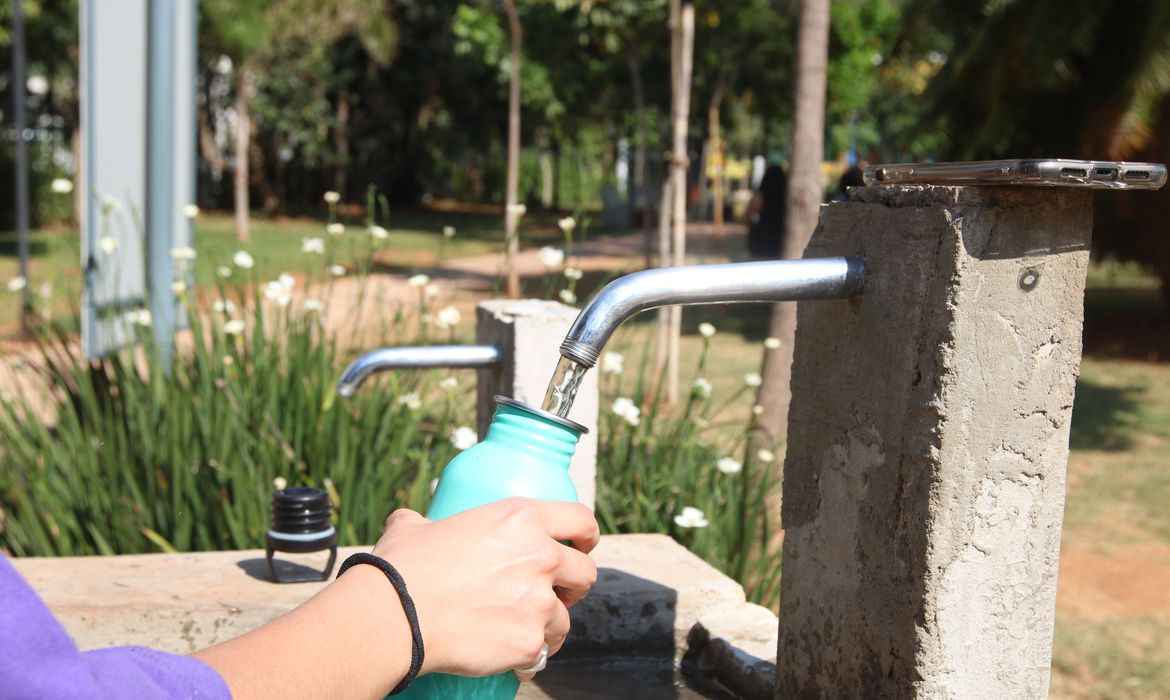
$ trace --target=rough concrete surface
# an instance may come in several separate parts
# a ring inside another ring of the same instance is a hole
[[[782,517],[785,532],[777,679],[779,697],[1043,697],[1047,695],[1070,417],[1080,356],[1083,294],[1091,229],[1091,198],[1085,191],[1038,188],[871,187],[854,190],[853,201],[826,206],[805,256],[864,255],[868,263],[865,294],[849,302],[803,302],[798,315]]]
[[[502,351],[503,361],[498,368],[477,371],[478,389],[477,421],[480,435],[484,435],[495,409],[494,395],[500,394],[539,407],[543,402],[547,387],[560,358],[559,346],[579,313],[577,309],[555,301],[529,300],[493,300],[480,302],[477,308],[477,343],[497,346]],[[598,371],[586,373],[568,417],[588,427],[590,432],[582,435],[570,466],[570,472],[580,501],[592,508],[595,500],[598,414],[599,406]]]
[[[300,604],[326,585],[320,582],[277,584],[270,581],[262,550],[136,555],[105,557],[16,558],[12,561],[83,649],[133,643],[182,654],[230,638],[269,621]],[[598,581],[590,595],[573,609],[573,631],[563,653],[654,654],[670,659],[681,656],[686,634],[702,615],[745,606],[743,588],[664,535],[618,535],[604,537],[592,554],[600,569]],[[302,557],[280,553],[278,558],[320,567],[324,562],[324,553]],[[343,548],[339,553],[339,561],[362,548]]]
[[[693,663],[697,671],[737,697],[754,700],[772,697],[775,683],[775,652],[777,645],[777,618],[771,611],[758,605],[747,604],[731,610],[713,611],[700,617],[688,636],[685,664]]]

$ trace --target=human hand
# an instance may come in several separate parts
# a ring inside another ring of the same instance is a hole
[[[372,552],[393,564],[403,576],[417,610],[426,651],[423,674],[436,671],[469,676],[483,676],[519,668],[531,668],[539,658],[542,646],[547,643],[550,657],[562,646],[570,628],[568,609],[586,595],[596,579],[596,565],[587,554],[596,546],[600,533],[592,512],[580,504],[513,498],[482,506],[433,522],[408,509],[397,510],[387,519],[385,531]],[[571,540],[572,547],[559,543]]]

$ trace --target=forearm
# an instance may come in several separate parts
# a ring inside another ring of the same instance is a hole
[[[273,697],[324,698],[351,697],[382,697],[408,673],[411,655],[411,633],[398,596],[382,572],[371,566],[357,566],[298,608],[272,622],[242,636],[193,654],[223,676],[236,700]]]

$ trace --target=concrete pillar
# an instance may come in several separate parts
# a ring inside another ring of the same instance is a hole
[[[478,303],[477,312],[477,343],[497,346],[503,359],[498,367],[478,371],[477,425],[482,438],[495,410],[494,395],[503,395],[537,406],[541,406],[549,382],[560,358],[559,347],[579,310],[557,302],[536,300],[491,300]],[[573,420],[588,427],[591,432],[582,436],[571,464],[570,472],[581,502],[592,508],[595,503],[598,411],[599,407],[598,371],[590,371],[585,377],[569,416]]]
[[[785,535],[777,668],[779,698],[840,697],[998,698],[1047,696],[1071,411],[1081,352],[1082,306],[1091,228],[1090,193],[1056,188],[968,188],[874,187],[857,190],[852,201],[825,207],[806,256],[864,255],[869,272],[863,297],[849,302],[802,302],[798,314],[782,514]]]

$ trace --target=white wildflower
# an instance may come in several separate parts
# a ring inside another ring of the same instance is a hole
[[[215,312],[229,314],[233,313],[235,310],[235,306],[232,301],[223,299],[217,299],[213,302],[212,307]]]
[[[171,291],[175,294],[184,294],[187,290],[187,283],[183,280],[177,280],[172,282],[171,287]]]
[[[200,209],[197,205],[193,204],[187,204],[182,209],[184,216],[189,219],[193,219],[197,217],[200,213]]]
[[[757,458],[765,464],[775,462],[776,456],[774,452],[765,448],[762,448],[757,451]]]
[[[340,194],[335,191],[326,191],[323,196],[324,202],[331,204],[337,204],[340,200]]]
[[[251,269],[254,265],[254,259],[247,251],[239,251],[234,254],[232,260],[234,265],[242,269]]]
[[[291,292],[295,286],[296,279],[289,273],[281,273],[278,277],[277,282],[289,292]]]
[[[673,520],[678,527],[690,529],[691,528],[705,528],[709,523],[704,513],[700,509],[686,505],[682,510],[680,514],[675,516]]]
[[[226,278],[231,277],[232,273],[231,267],[224,266],[220,266],[216,268],[216,275],[222,278]]]
[[[709,422],[706,418],[700,417],[695,418],[695,423],[697,427],[703,430],[707,429],[709,426]]]
[[[55,178],[51,183],[51,192],[59,194],[68,194],[72,192],[74,188],[73,182],[66,178]]]
[[[478,441],[478,436],[475,430],[466,426],[460,426],[452,432],[450,440],[453,446],[459,450],[465,450],[475,445]]]
[[[757,417],[763,415],[764,411],[764,406],[758,404],[753,405],[751,410],[753,415]]]
[[[422,403],[420,395],[416,392],[411,392],[398,397],[398,403],[404,406],[411,411],[415,411],[422,407]]]
[[[616,352],[607,351],[603,353],[601,360],[601,372],[607,374],[621,374],[624,369],[624,356]]]
[[[176,247],[171,249],[171,257],[175,260],[181,260],[185,261],[194,260],[197,256],[195,249],[189,246],[183,246],[181,247]]]
[[[566,217],[558,220],[558,226],[564,233],[570,233],[576,228],[576,220],[572,217]]]
[[[411,276],[408,280],[408,285],[417,289],[425,287],[431,282],[430,277],[425,274],[418,274]]]
[[[637,426],[640,422],[640,408],[634,403],[632,399],[625,397],[619,397],[614,400],[612,407],[614,414],[622,418],[631,426]]]
[[[547,246],[544,246],[538,252],[538,256],[542,264],[546,267],[552,268],[561,265],[564,260],[564,254],[563,250]]]
[[[291,289],[287,287],[279,280],[275,280],[267,283],[264,290],[264,296],[269,300],[274,302],[282,307],[288,306],[291,300]]]
[[[438,312],[435,319],[435,325],[442,329],[448,329],[453,327],[459,323],[461,319],[461,314],[457,308],[453,306],[447,306]]]
[[[151,313],[148,309],[140,309],[131,311],[126,314],[126,320],[133,324],[145,327],[151,326],[153,321]]]
[[[576,281],[582,279],[583,275],[583,271],[581,269],[572,267],[566,267],[563,274],[568,279]]]
[[[710,323],[705,322],[699,324],[698,328],[699,332],[703,337],[708,338],[712,337],[716,332],[715,327]]]
[[[456,233],[455,227],[451,226],[444,226],[442,230],[442,234],[445,238],[450,239],[454,237]]]
[[[725,474],[734,474],[739,473],[742,469],[742,464],[733,458],[724,456],[716,462],[716,466],[719,471]]]
[[[509,204],[506,208],[507,212],[513,215],[518,218],[524,215],[527,212],[526,205],[522,204]]]
[[[233,366],[235,362],[234,358],[230,355],[226,355],[222,357],[222,364],[226,367]]]
[[[759,387],[762,383],[762,378],[760,374],[755,372],[744,375],[744,382],[749,387]]]
[[[108,195],[102,196],[102,213],[106,215],[121,212],[123,206],[120,200]]]
[[[246,327],[245,321],[241,319],[232,319],[224,324],[223,329],[224,333],[228,335],[238,335],[243,333]]]
[[[52,285],[48,282],[43,282],[39,287],[38,291],[38,295],[43,299],[49,300],[52,296]]]
[[[432,283],[427,285],[424,289],[424,294],[427,299],[433,299],[439,295],[440,289],[437,284]]]
[[[118,246],[118,239],[108,236],[101,238],[98,245],[101,251],[106,254],[111,254],[115,252]]]
[[[339,236],[345,233],[345,228],[344,223],[331,223],[326,226],[326,230],[329,235],[334,236]]]
[[[441,380],[438,384],[440,388],[446,391],[452,391],[458,386],[458,381],[456,377],[452,376],[448,376]]]
[[[558,293],[559,298],[566,304],[575,304],[577,300],[576,294],[572,290],[564,289]]]
[[[288,484],[287,480],[284,477],[278,476],[273,479],[273,484],[276,490],[280,491],[286,489]]]
[[[710,397],[712,393],[712,386],[707,379],[700,377],[695,379],[692,385],[692,392],[698,396],[705,399]]]
[[[312,298],[306,298],[303,303],[303,308],[306,313],[319,313],[325,310],[325,306],[322,300]]]
[[[388,230],[381,226],[374,225],[369,228],[369,233],[374,239],[383,240],[388,238],[389,234]]]
[[[7,284],[8,291],[13,292],[18,292],[24,290],[27,285],[27,280],[22,276],[18,276],[11,279]]]
[[[340,277],[346,275],[346,268],[339,264],[332,264],[327,269],[330,274],[335,277]]]
[[[778,349],[781,345],[780,339],[773,337],[766,337],[763,343],[765,348],[771,350]]]
[[[325,244],[323,239],[318,237],[310,237],[306,238],[302,238],[302,252],[306,254],[316,254],[321,255],[325,253]]]

